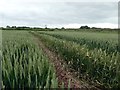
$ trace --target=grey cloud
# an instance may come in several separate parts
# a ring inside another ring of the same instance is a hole
[[[4,11],[3,10],[0,14],[0,16],[2,15],[4,19],[3,19],[4,24],[15,24],[19,25],[23,24],[32,25],[36,25],[36,26],[44,24],[70,24],[74,23],[83,24],[87,23],[91,24],[96,23],[110,23],[117,24],[117,4],[116,2],[112,3],[114,2],[101,3],[103,2],[91,2],[93,3],[88,2],[84,3],[80,2],[66,2],[42,3],[38,2],[36,3],[33,2],[29,3],[23,3],[22,7],[18,2],[18,7],[10,8],[12,9],[7,8],[8,12]],[[11,13],[10,11],[11,9]]]

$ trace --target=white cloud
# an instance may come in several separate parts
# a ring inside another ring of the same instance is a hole
[[[93,3],[88,3],[89,0],[84,0],[86,3],[82,3],[83,1],[83,0],[60,0],[62,1],[54,0],[0,0],[0,20],[1,18],[0,26],[13,25],[18,25],[37,26],[43,26],[46,24],[50,27],[62,27],[60,26],[71,27],[80,27],[81,24],[94,25],[103,27],[116,27],[117,25],[118,20],[117,15],[117,4],[118,0],[115,0],[114,1],[114,3],[109,3],[114,0],[98,0],[99,1],[93,0],[90,1],[95,2]],[[75,3],[76,2],[78,3]],[[101,3],[98,3],[99,2]],[[106,2],[108,3],[105,3]]]

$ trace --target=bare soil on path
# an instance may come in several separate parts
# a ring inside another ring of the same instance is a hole
[[[50,60],[49,62],[53,64],[55,68],[57,77],[58,79],[58,84],[60,89],[62,85],[62,83],[64,83],[64,87],[67,88],[68,88],[69,80],[70,82],[70,87],[71,89],[75,88],[73,89],[86,90],[101,90],[97,88],[86,83],[84,83],[77,78],[75,74],[76,73],[71,72],[71,71],[68,67],[67,69],[67,65],[63,59],[58,55],[54,52],[48,49],[44,44],[45,43],[41,41],[40,37],[36,34],[31,32],[31,33],[34,37],[34,40],[37,42],[39,46],[43,51],[49,59]]]

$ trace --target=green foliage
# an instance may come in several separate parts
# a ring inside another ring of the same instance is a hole
[[[67,40],[62,38],[57,38],[47,34],[48,35],[41,33],[43,34],[39,34],[39,35],[41,39],[46,45],[48,47],[52,50],[53,50],[62,56],[68,65],[72,68],[79,72],[81,77],[83,78],[90,81],[91,82],[93,81],[99,85],[104,87],[107,88],[120,88],[120,60],[118,59],[120,54],[116,49],[113,52],[109,53],[107,53],[111,51],[107,51],[107,48],[112,48],[108,45],[106,48],[105,44],[104,43],[100,43],[103,48],[99,47],[100,48],[94,48],[90,49],[88,46],[88,44],[86,45],[87,40],[86,39],[84,44],[79,44],[71,40]],[[95,41],[99,43],[99,41],[97,40]],[[98,47],[94,45],[93,47]],[[105,50],[103,49],[104,47],[105,46]],[[111,42],[110,44],[112,44]]]
[[[57,82],[58,84],[57,79],[55,73],[55,71],[53,67],[53,65],[48,62],[48,58],[46,57],[42,51],[34,41],[32,38],[33,38],[28,32],[24,31],[3,31],[3,53],[2,51],[3,56],[2,63],[2,88],[38,88],[54,88],[58,87]]]
[[[113,53],[115,53],[120,52],[119,46],[120,47],[118,44],[118,36],[117,34],[113,34],[107,33],[109,34],[105,33],[98,33],[82,32],[40,32],[40,33],[52,36],[56,38],[65,40],[70,41],[77,43],[81,45],[85,45],[84,44],[86,45],[88,49],[92,49],[96,48],[98,49],[102,49],[104,51],[105,49],[108,54]]]

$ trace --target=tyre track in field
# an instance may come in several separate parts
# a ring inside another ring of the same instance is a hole
[[[51,62],[54,66],[56,71],[56,73],[58,80],[58,84],[60,88],[62,84],[63,81],[65,88],[68,88],[68,83],[70,79],[70,88],[74,88],[75,90],[75,88],[81,90],[101,90],[93,86],[89,85],[86,83],[80,82],[79,79],[77,79],[75,74],[71,72],[72,71],[68,68],[67,67],[67,66],[63,59],[55,53],[54,52],[49,50],[40,39],[40,38],[37,34],[30,32],[34,37],[34,39],[38,44],[40,48],[42,48],[43,51],[49,59],[50,60],[50,64]]]

